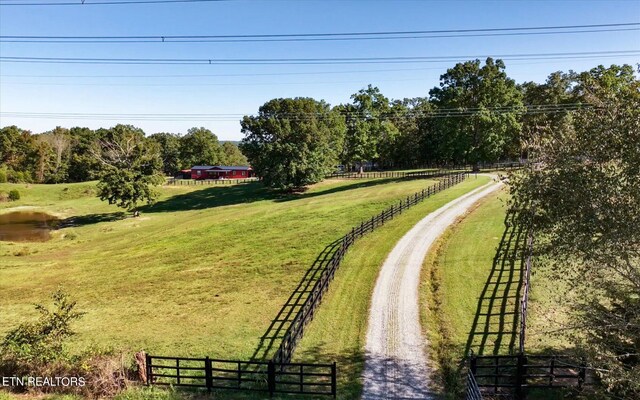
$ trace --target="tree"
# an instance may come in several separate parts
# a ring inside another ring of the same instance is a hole
[[[640,81],[636,78],[632,66],[613,66],[607,68],[601,66],[577,75],[572,93],[576,100],[589,106],[573,113],[569,123],[563,129],[536,136],[529,149],[536,166],[512,178],[515,204],[530,204],[535,211],[536,252],[540,255],[538,265],[555,271],[558,279],[568,280],[573,294],[573,325],[579,327],[574,338],[582,347],[597,370],[607,390],[620,398],[637,398],[640,394],[640,228],[640,115]]]
[[[181,162],[180,156],[181,148],[181,143],[180,138],[178,135],[170,133],[157,133],[150,136],[149,139],[156,142],[159,145],[163,168],[164,173],[168,175],[173,175],[180,170]]]
[[[522,118],[522,132],[520,136],[520,149],[512,149],[513,152],[527,149],[526,143],[537,140],[539,136],[550,137],[556,132],[566,130],[572,119],[571,106],[578,101],[571,91],[576,79],[576,74],[572,72],[567,73],[553,72],[547,79],[545,83],[539,84],[532,82],[526,82],[519,87],[523,95],[523,101],[528,107],[528,111]],[[527,154],[522,154],[523,158],[527,158]]]
[[[380,157],[387,158],[396,138],[398,131],[391,121],[385,118],[390,109],[389,100],[382,94],[378,88],[369,85],[366,89],[362,89],[351,96],[353,104],[339,106],[335,109],[344,115],[347,128],[345,138],[345,146],[343,156],[343,162],[359,166],[361,174],[363,171],[363,164],[368,161],[374,161]]]
[[[229,142],[224,142],[222,146],[222,159],[224,165],[233,166],[245,166],[249,164],[247,159],[236,144]]]
[[[206,128],[193,128],[189,129],[187,134],[180,139],[180,158],[183,168],[189,168],[196,165],[216,165],[220,163],[221,159],[221,149],[216,135]]]
[[[394,166],[411,167],[415,167],[429,160],[425,156],[425,150],[423,145],[419,126],[422,116],[430,112],[432,107],[427,98],[418,98],[408,99],[406,98],[402,100],[396,100],[392,102],[391,109],[389,113],[389,119],[394,125],[398,129],[398,133],[387,157]]]
[[[98,197],[102,200],[137,213],[138,202],[144,201],[148,204],[152,204],[158,196],[158,192],[153,188],[164,181],[161,173],[162,165],[159,146],[155,142],[145,139],[142,130],[129,125],[117,125],[109,130],[93,151],[94,155],[101,163],[100,180],[98,184]]]
[[[261,106],[257,116],[245,116],[241,122],[242,131],[245,136],[241,143],[240,147],[257,174],[267,186],[280,189],[300,189],[306,186],[320,181],[336,167],[344,136],[344,122],[339,114],[331,111],[330,106],[323,101],[317,101],[311,98],[272,99]]]
[[[72,182],[81,182],[96,179],[100,170],[100,165],[98,160],[92,155],[92,150],[97,144],[100,139],[104,137],[108,132],[104,129],[100,129],[95,131],[85,127],[74,127],[69,130],[69,135],[72,141],[71,154],[69,159],[68,180]]]
[[[39,153],[36,148],[36,142],[30,131],[23,130],[15,126],[8,126],[0,129],[0,164],[7,166],[7,177],[10,182],[29,182],[33,181],[37,162],[40,158]]]
[[[440,87],[433,88],[430,92],[430,98],[437,109],[437,117],[427,115],[428,123],[424,124],[427,143],[436,148],[434,153],[438,155],[440,161],[448,161],[478,164],[484,161],[495,161],[501,158],[509,158],[519,156],[510,152],[518,138],[521,128],[519,117],[523,110],[521,94],[514,81],[506,76],[504,61],[488,58],[482,68],[480,60],[459,63],[441,76]]]
[[[46,182],[58,183],[67,181],[67,178],[71,145],[72,143],[69,134],[69,130],[58,126],[53,130],[49,132],[46,132],[38,136],[39,139],[47,144],[48,148],[51,152],[50,157],[50,169],[43,178]]]

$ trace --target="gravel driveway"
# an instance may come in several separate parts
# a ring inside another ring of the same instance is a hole
[[[426,349],[427,343],[421,331],[419,305],[419,287],[422,264],[428,250],[441,234],[476,202],[499,188],[503,184],[491,182],[452,201],[426,216],[401,238],[386,259],[380,271],[374,290],[370,307],[365,349],[364,387],[362,399],[366,400],[383,399],[429,399],[434,397],[430,390],[430,374]]]

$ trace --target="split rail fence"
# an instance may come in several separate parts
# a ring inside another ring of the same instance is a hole
[[[514,395],[516,399],[524,399],[528,391],[532,389],[567,388],[572,388],[580,391],[586,383],[587,377],[587,367],[583,362],[577,363],[561,356],[549,355],[531,355],[519,354],[515,355],[471,356],[470,361],[469,373],[473,376],[480,391],[491,396]]]
[[[437,183],[410,196],[373,217],[357,226],[352,228],[351,232],[339,239],[340,244],[335,251],[326,267],[316,281],[308,296],[297,312],[285,334],[280,345],[272,359],[275,363],[288,363],[291,359],[296,346],[303,334],[305,326],[310,322],[326,291],[347,251],[357,239],[383,225],[407,209],[421,202],[427,198],[466,179],[468,172],[446,174],[444,178]]]
[[[417,192],[359,225],[352,228],[350,232],[338,240],[339,245],[296,314],[282,338],[282,342],[270,361],[246,361],[213,359],[208,357],[200,358],[171,357],[146,355],[146,368],[147,384],[203,388],[210,390],[240,390],[265,392],[271,395],[279,393],[325,395],[336,397],[337,376],[336,363],[326,364],[292,363],[291,359],[296,346],[303,334],[305,326],[310,322],[326,291],[347,251],[357,239],[383,225],[407,209],[435,194],[465,180],[468,176],[468,172],[452,172],[432,171],[425,177],[440,177],[438,183]]]
[[[234,179],[202,179],[198,180],[192,179],[183,179],[169,178],[166,182],[167,185],[175,185],[198,186],[214,185],[237,184],[255,182],[259,180],[256,178]]]
[[[237,390],[269,393],[270,395],[277,394],[303,394],[324,395],[336,397],[336,363],[330,364],[289,363],[281,364],[270,362],[221,360],[207,357],[198,358],[169,357],[146,355],[146,371],[148,382],[155,385],[180,387],[205,388],[209,391],[216,390]]]

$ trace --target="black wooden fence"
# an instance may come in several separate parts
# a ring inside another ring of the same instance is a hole
[[[359,173],[360,172],[354,172],[334,173],[327,176],[327,178],[359,179],[386,178],[429,178],[442,176],[453,171],[450,170],[438,169],[433,170],[415,171],[375,171]]]
[[[351,232],[339,239],[340,244],[335,251],[326,267],[320,275],[303,304],[299,309],[284,335],[280,345],[272,359],[276,363],[288,363],[291,359],[297,343],[303,335],[305,326],[312,320],[314,314],[336,271],[350,246],[359,238],[372,231],[414,205],[433,195],[462,181],[467,177],[468,173],[450,173],[437,183],[410,196],[373,217],[357,226],[352,228]]]
[[[474,374],[469,368],[467,374],[466,381],[466,385],[465,400],[482,400],[483,398],[482,394],[479,387]]]
[[[170,185],[180,185],[195,186],[214,185],[237,184],[244,183],[248,183],[258,181],[258,178],[232,179],[202,179],[198,180],[192,179],[186,179],[168,178],[165,184]]]
[[[587,376],[587,366],[582,362],[576,362],[564,357],[553,355],[533,355],[519,354],[512,355],[474,356],[470,358],[470,372],[474,377],[481,391],[492,395],[513,394],[519,399],[525,398],[527,392],[532,389],[563,388],[573,388],[581,391],[586,382]]]
[[[216,390],[236,390],[262,392],[272,395],[279,393],[324,395],[336,397],[336,364],[282,363],[251,361],[239,361],[212,359],[208,357],[202,358],[167,357],[146,355],[146,371],[148,384],[181,387],[205,388],[209,391]]]

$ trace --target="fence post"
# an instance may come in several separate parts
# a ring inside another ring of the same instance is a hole
[[[273,361],[269,361],[268,366],[268,372],[267,376],[268,388],[270,397],[272,397],[275,392],[276,387],[275,372],[275,365]]]
[[[522,353],[518,353],[517,360],[516,385],[516,400],[524,400],[526,396],[522,386],[526,384],[526,376],[525,378],[526,370],[526,364],[527,360],[525,355]]]
[[[146,354],[146,370],[147,380],[146,384],[150,386],[153,382],[153,377],[152,360],[151,356],[148,354]]]
[[[581,391],[586,380],[586,369],[587,367],[585,358],[582,358],[581,361],[578,379],[578,387]]]
[[[336,398],[337,392],[337,373],[336,362],[334,361],[331,367],[331,395],[332,393],[334,399]]]
[[[212,379],[212,370],[211,361],[208,355],[205,359],[205,374],[206,386],[208,391],[211,392],[213,384]]]

